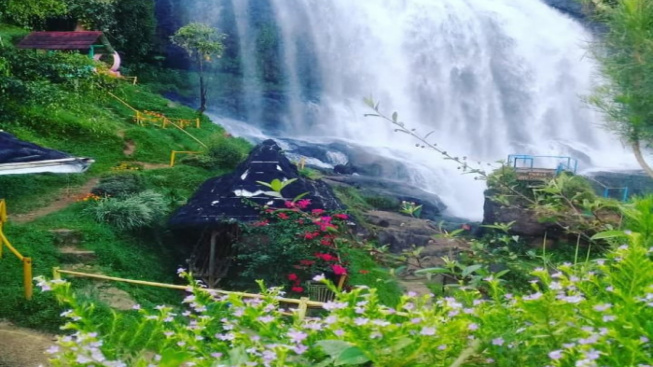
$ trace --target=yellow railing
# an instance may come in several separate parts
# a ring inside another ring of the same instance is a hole
[[[24,290],[26,299],[30,300],[33,294],[32,273],[32,259],[29,257],[25,257],[18,251],[14,248],[4,234],[3,227],[7,220],[6,203],[4,199],[0,199],[0,258],[2,258],[3,252],[3,247],[7,247],[23,264],[23,274]]]
[[[155,112],[151,111],[135,111],[136,114],[134,118],[136,122],[139,126],[145,126],[145,123],[150,123],[161,128],[166,129],[170,125],[177,125],[176,127],[183,129],[187,128],[188,126],[195,125],[196,128],[200,128],[200,118],[192,119],[171,119],[160,113]]]
[[[176,156],[179,154],[200,154],[203,152],[195,151],[173,151],[175,150],[171,151],[170,162],[170,167],[174,167],[176,160]]]
[[[60,280],[62,275],[68,275],[76,277],[82,277],[108,281],[113,281],[162,288],[182,290],[188,290],[188,286],[177,285],[121,278],[102,275],[77,272],[65,270],[55,267],[53,270],[53,279]],[[309,307],[321,307],[325,304],[322,302],[312,301],[307,297],[303,297],[299,299],[289,298],[276,298],[281,303],[297,305],[297,314],[300,320],[304,319],[307,311]],[[265,298],[260,294],[253,294],[241,292],[235,292],[212,289],[205,289],[213,294],[230,295],[234,295],[246,298]]]

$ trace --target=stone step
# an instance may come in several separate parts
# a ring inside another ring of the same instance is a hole
[[[79,245],[83,240],[83,234],[81,231],[68,229],[55,229],[48,231],[53,235],[53,239],[54,243],[57,247],[73,247]]]
[[[97,256],[94,251],[84,250],[74,247],[63,247],[58,250],[62,256],[61,263],[91,263],[97,260]]]

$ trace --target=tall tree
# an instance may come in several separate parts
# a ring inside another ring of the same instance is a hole
[[[651,146],[653,142],[653,0],[582,0],[591,8],[598,20],[607,25],[607,32],[599,41],[597,47],[593,49],[593,54],[600,63],[602,71],[607,80],[605,85],[599,88],[590,101],[606,113],[611,123],[610,127],[621,135],[631,146],[638,162],[649,176],[653,177],[653,169],[642,152],[642,146]]]
[[[34,21],[40,21],[52,16],[63,15],[67,10],[67,3],[63,0],[0,0],[0,20],[4,19],[22,26],[29,26]]]
[[[200,82],[200,106],[198,110],[201,115],[206,110],[207,94],[207,90],[208,86],[205,79],[206,64],[211,62],[215,58],[220,58],[224,50],[224,45],[222,41],[226,35],[219,32],[217,29],[202,23],[191,23],[182,27],[171,37],[171,41],[176,45],[184,49],[197,65]]]

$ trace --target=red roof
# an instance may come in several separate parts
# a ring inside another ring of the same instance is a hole
[[[28,49],[68,50],[82,50],[89,49],[91,45],[95,45],[104,34],[99,31],[76,31],[74,32],[33,32],[26,36],[18,45],[19,48]]]

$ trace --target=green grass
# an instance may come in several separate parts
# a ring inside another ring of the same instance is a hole
[[[387,270],[380,267],[373,258],[362,249],[354,248],[346,249],[346,259],[349,263],[348,269],[349,273],[348,285],[362,285],[377,289],[380,301],[384,304],[393,307],[398,303],[403,293],[401,288],[394,277]]]

